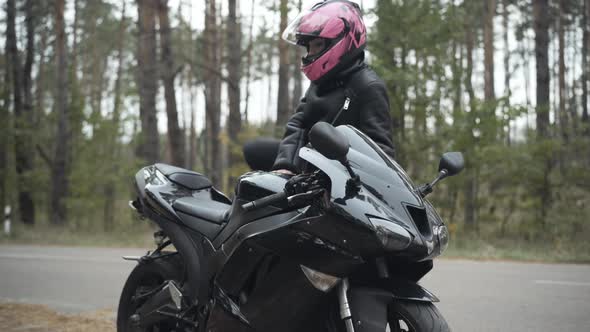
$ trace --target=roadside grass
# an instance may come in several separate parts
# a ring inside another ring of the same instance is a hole
[[[525,241],[513,239],[500,239],[491,237],[476,236],[464,233],[462,234],[454,234],[451,238],[448,249],[443,253],[443,258],[449,258],[483,260],[507,260],[556,263],[590,263],[590,241]],[[14,227],[10,237],[0,233],[0,244],[52,245],[65,246],[112,247],[153,248],[153,239],[152,235],[155,230],[154,226],[145,222],[139,222],[129,226],[120,227],[114,232],[105,232],[101,230],[77,230],[65,227],[57,227],[46,225],[37,225],[33,227],[28,227],[21,224]]]
[[[87,332],[116,332],[114,313],[112,309],[106,309],[73,315],[59,313],[43,305],[18,303],[0,303],[0,324],[2,332],[78,332],[82,331]]]
[[[443,257],[448,258],[455,258],[481,260],[509,260],[529,262],[564,263],[590,263],[590,242],[586,241],[539,241],[535,242],[509,239],[483,239],[479,237],[465,235],[467,236],[452,236],[448,249],[444,252]]]
[[[0,244],[52,245],[63,246],[113,247],[133,247],[144,248],[153,246],[153,233],[156,229],[147,222],[141,222],[132,226],[120,227],[114,231],[110,232],[106,232],[102,230],[78,230],[66,227],[60,227],[45,225],[36,225],[32,227],[20,224],[13,226],[11,233],[8,237],[5,233],[0,233]]]

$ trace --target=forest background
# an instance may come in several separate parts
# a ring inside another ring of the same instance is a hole
[[[237,177],[249,170],[242,157],[241,146],[247,140],[262,136],[281,136],[286,121],[309,83],[298,69],[303,51],[280,40],[280,33],[297,13],[314,2],[297,0],[118,1],[100,0],[6,0],[1,3],[0,98],[0,206],[11,206],[12,234],[1,233],[0,242],[17,242],[116,245],[137,244],[151,228],[133,215],[126,203],[133,197],[132,177],[141,166],[160,161],[199,171],[209,176],[216,185],[230,195]],[[467,161],[464,173],[441,183],[430,197],[451,230],[451,255],[590,262],[590,122],[588,113],[590,26],[590,0],[360,0],[368,27],[367,60],[386,82],[390,98],[393,132],[399,162],[418,183],[433,180],[440,155],[446,151],[462,151]]]

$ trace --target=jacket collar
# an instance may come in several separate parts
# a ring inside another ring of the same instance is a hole
[[[343,86],[347,85],[348,81],[353,74],[367,67],[366,63],[364,61],[364,57],[359,57],[345,68],[332,75],[327,76],[317,81],[313,82],[313,84],[317,85],[318,91],[324,92],[324,93]]]

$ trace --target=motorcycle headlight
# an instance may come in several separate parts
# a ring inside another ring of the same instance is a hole
[[[405,228],[398,224],[392,221],[373,217],[368,217],[369,220],[373,226],[376,234],[379,240],[385,249],[390,250],[402,250],[408,247],[412,241],[412,236]]]
[[[440,254],[441,254],[445,251],[448,246],[449,238],[449,233],[448,229],[446,225],[442,224],[442,225],[434,227],[434,232],[438,240],[440,247]]]

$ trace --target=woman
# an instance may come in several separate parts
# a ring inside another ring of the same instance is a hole
[[[366,42],[366,30],[360,9],[356,3],[344,0],[334,0],[318,3],[309,10],[301,13],[287,28],[283,33],[283,38],[291,43],[305,48],[307,53],[302,59],[301,70],[310,79],[311,83],[295,112],[288,122],[284,136],[278,147],[278,152],[271,169],[284,174],[293,174],[301,172],[303,165],[298,156],[298,150],[308,143],[307,133],[316,122],[323,121],[338,125],[352,125],[370,137],[390,156],[394,158],[394,153],[388,97],[384,83],[364,62],[364,50]],[[255,157],[251,154],[260,154],[274,149],[271,141],[246,145],[244,149],[247,161],[252,165],[251,160],[261,160],[262,155]],[[264,169],[265,166],[253,168]],[[264,144],[268,147],[260,149]]]

